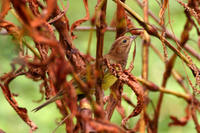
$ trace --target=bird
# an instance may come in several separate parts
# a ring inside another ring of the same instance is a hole
[[[131,45],[133,41],[138,36],[134,35],[130,36],[123,35],[125,36],[118,37],[113,43],[109,51],[106,55],[103,56],[103,59],[105,59],[111,64],[120,64],[123,70],[124,69],[125,69],[127,62],[128,56],[130,51]],[[108,72],[110,71],[106,68],[106,65],[103,65],[104,73],[102,83],[102,89],[106,90],[107,89],[111,87],[117,80],[117,77]],[[36,111],[35,112],[41,109],[47,105],[51,103],[56,101],[57,100],[61,99],[63,95],[65,92],[62,90],[56,94],[56,95],[49,99],[44,103],[33,109],[32,111]],[[78,86],[76,82],[72,82],[72,83],[76,89],[77,97],[78,97],[78,101],[84,98],[86,95],[79,90],[81,89],[78,89]],[[83,76],[83,81],[86,80],[85,76]]]

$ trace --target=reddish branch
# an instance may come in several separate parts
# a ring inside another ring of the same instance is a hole
[[[98,103],[103,111],[103,91],[101,87],[103,75],[103,71],[102,69],[103,63],[102,65],[103,53],[104,38],[104,34],[106,27],[106,14],[107,0],[98,0],[97,6],[95,12],[96,10],[96,29],[97,27],[96,34],[97,39],[96,56],[96,69],[98,74],[97,79],[96,89],[95,96],[96,94],[96,99],[97,105]],[[104,116],[100,116],[103,117],[104,119]]]
[[[142,45],[142,78],[146,80],[148,80],[149,66],[149,51],[150,41],[150,37],[148,33],[146,32],[144,32],[143,35],[144,37]],[[147,104],[145,104],[143,111],[141,114],[140,121],[138,121],[140,125],[139,131],[142,133],[145,133],[145,130],[149,123],[146,123],[145,118],[146,111],[147,107]],[[149,23],[148,8],[149,10],[149,1],[147,0],[143,0],[144,5],[143,9],[144,13],[144,22]],[[148,90],[145,85],[145,89],[144,93],[145,99],[148,95]]]

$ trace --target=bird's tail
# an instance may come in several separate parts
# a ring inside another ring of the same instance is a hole
[[[39,111],[39,110],[53,102],[55,102],[57,100],[61,99],[63,95],[63,91],[61,91],[56,94],[56,95],[49,99],[44,103],[33,109],[32,111],[36,112]]]

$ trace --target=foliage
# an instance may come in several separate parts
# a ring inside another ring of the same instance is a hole
[[[163,95],[168,94],[178,97],[176,100],[183,99],[187,104],[185,111],[185,117],[180,119],[173,115],[170,116],[171,121],[168,126],[184,126],[192,119],[195,125],[197,133],[200,133],[200,127],[197,115],[200,103],[197,97],[199,93],[200,79],[200,70],[194,62],[194,57],[199,63],[200,57],[199,53],[188,44],[190,32],[194,29],[199,37],[199,30],[200,18],[199,11],[200,2],[197,0],[189,1],[185,3],[179,0],[176,1],[185,9],[182,13],[187,17],[180,39],[173,32],[170,16],[169,4],[169,0],[164,0],[160,3],[157,1],[160,6],[159,17],[158,19],[149,8],[150,1],[146,0],[136,0],[136,3],[143,9],[144,17],[141,16],[123,0],[113,0],[117,7],[110,26],[109,27],[106,22],[107,8],[108,0],[97,0],[94,13],[90,12],[88,5],[88,0],[83,0],[84,6],[86,13],[85,17],[74,21],[66,15],[70,5],[68,0],[65,6],[62,0],[60,1],[61,5],[60,7],[57,0],[47,0],[43,2],[36,0],[31,0],[27,1],[21,0],[1,0],[1,9],[0,20],[1,34],[12,36],[14,41],[19,44],[17,48],[18,57],[13,59],[11,63],[12,70],[0,76],[0,86],[5,98],[23,121],[30,126],[31,131],[35,131],[38,127],[30,118],[26,108],[20,106],[11,90],[10,83],[18,77],[24,75],[27,79],[31,79],[35,82],[40,81],[39,89],[42,95],[47,99],[59,93],[60,90],[65,90],[64,98],[55,102],[63,118],[58,125],[65,124],[66,132],[139,132],[144,133],[145,131],[154,133],[158,132],[158,127],[160,115],[160,111],[163,106]],[[134,69],[136,46],[134,50],[131,63],[128,68],[124,70],[121,64],[112,64],[107,60],[103,59],[103,52],[105,33],[107,31],[112,31],[116,33],[116,39],[128,32],[133,35],[141,36],[142,42],[142,77],[136,76],[130,72]],[[164,71],[163,75],[159,75],[162,79],[161,87],[155,82],[149,80],[149,72],[158,68],[150,68],[149,53],[150,47],[158,55],[163,62]],[[81,31],[90,31],[86,55],[82,53],[76,48],[75,39],[79,37],[74,34],[74,30]],[[102,68],[103,64],[107,67],[108,71],[118,79],[110,88],[110,92],[108,96],[104,96],[104,91],[101,87],[104,73]],[[182,93],[172,90],[166,89],[168,80],[171,77],[180,85],[184,92]],[[79,102],[77,97],[76,88],[67,77],[72,77],[79,85],[81,90],[87,96]],[[137,96],[137,104],[135,105],[130,97],[125,95],[123,85],[126,84],[131,88],[133,94]],[[184,65],[186,78],[174,68],[175,64],[178,57]],[[150,92],[159,92],[159,97],[156,101],[156,105],[152,112],[148,110],[150,107],[153,99],[150,95]],[[122,119],[121,125],[116,125],[111,121],[114,111],[118,111]],[[95,44],[91,43],[93,36],[93,32],[96,32],[96,59],[90,55],[91,47]],[[20,22],[20,26],[12,22],[5,19],[6,15],[12,12]],[[127,127],[128,120],[136,116],[140,117],[133,127]],[[123,99],[132,107],[132,112],[126,116],[124,112],[128,110],[122,104]],[[157,38],[160,42],[162,47],[159,49],[153,45],[151,39],[153,37]],[[81,73],[87,73],[87,81],[83,81],[80,77]],[[90,22],[90,27],[85,27],[80,25],[86,22]],[[33,42],[33,46],[27,42],[27,36]],[[90,94],[91,88],[95,88],[95,95]],[[188,76],[186,69],[189,69],[193,76]],[[164,18],[168,10],[168,21]],[[198,38],[197,47],[200,47],[200,39]],[[168,48],[173,52],[171,56],[169,55]],[[172,32],[168,30],[167,24],[169,24]],[[191,83],[193,78],[196,80],[195,84]],[[149,19],[153,19],[154,23],[150,23]],[[95,67],[91,62],[95,61]],[[186,81],[190,86],[185,85]],[[136,20],[139,25],[135,24]],[[177,44],[174,47],[173,43]]]

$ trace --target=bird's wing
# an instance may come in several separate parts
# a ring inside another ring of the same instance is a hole
[[[107,89],[111,87],[117,80],[118,79],[107,70],[104,74],[103,80],[102,83],[102,89],[106,90]]]

